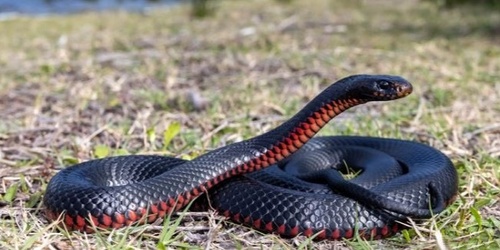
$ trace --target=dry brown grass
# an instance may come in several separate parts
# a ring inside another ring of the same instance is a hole
[[[209,249],[250,248],[293,248],[298,247],[323,249],[362,248],[435,248],[443,244],[453,248],[473,248],[500,247],[499,195],[500,163],[500,47],[500,14],[480,8],[439,11],[429,4],[381,0],[363,4],[323,0],[297,1],[289,5],[257,0],[253,1],[223,1],[215,18],[200,21],[189,19],[187,9],[160,10],[144,15],[125,13],[87,14],[38,18],[19,18],[0,22],[0,195],[0,248],[92,249],[109,248],[156,248],[166,243],[172,247],[199,247]],[[190,158],[211,149],[259,134],[282,122],[329,83],[344,76],[358,73],[384,73],[402,75],[414,82],[415,94],[398,102],[365,105],[343,115],[324,130],[322,134],[357,134],[413,139],[435,146],[453,159],[460,176],[460,198],[441,216],[384,241],[307,242],[304,238],[286,239],[259,233],[231,223],[211,213],[188,213],[171,236],[163,226],[142,226],[95,235],[59,231],[40,214],[40,198],[50,177],[66,166],[107,154],[154,153]],[[163,134],[173,122],[181,123],[181,133],[168,145],[164,145]],[[10,200],[9,193],[16,187],[16,194]]]

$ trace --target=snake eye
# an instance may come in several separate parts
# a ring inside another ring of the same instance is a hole
[[[391,84],[389,82],[385,81],[379,81],[378,84],[379,88],[383,90],[386,90],[390,88]]]

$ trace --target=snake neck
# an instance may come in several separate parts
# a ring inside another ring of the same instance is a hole
[[[355,92],[348,89],[356,85],[349,82],[337,82],[326,89],[311,101],[295,115],[281,125],[259,136],[216,149],[198,157],[192,161],[186,163],[181,166],[170,171],[170,176],[182,176],[176,172],[189,172],[194,173],[183,179],[172,180],[189,186],[191,190],[189,197],[193,197],[222,181],[231,177],[259,170],[279,162],[297,151],[325,125],[330,120],[347,109],[365,102],[362,98],[355,96]],[[206,176],[210,173],[208,178],[198,178],[195,176]]]
[[[367,102],[367,100],[352,95],[347,87],[345,82],[340,82],[330,86],[310,102],[295,115],[281,125],[261,135],[251,139],[249,141],[261,148],[261,154],[255,154],[256,157],[248,163],[249,168],[242,168],[248,172],[254,171],[276,163],[291,155],[299,149],[333,118],[348,109],[357,105]],[[267,145],[266,142],[272,142]]]
[[[375,82],[382,79],[392,80],[392,76],[372,75],[356,75],[341,79],[324,90],[296,114],[283,124],[268,132],[254,138],[222,147],[200,156],[190,162],[183,164],[182,169],[174,169],[173,172],[187,170],[205,177],[207,172],[213,173],[204,178],[193,179],[179,180],[187,183],[191,186],[202,186],[207,189],[220,182],[231,177],[255,171],[277,163],[289,156],[298,150],[324,126],[333,118],[344,111],[357,105],[370,101],[395,99],[395,97],[386,98],[385,96],[379,96],[376,88],[373,88]],[[199,193],[204,189],[200,189],[192,194]],[[399,78],[395,80],[405,81]]]

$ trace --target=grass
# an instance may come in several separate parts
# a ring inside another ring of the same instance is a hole
[[[499,47],[500,13],[491,10],[474,7],[441,10],[427,2],[400,2],[385,0],[376,2],[312,0],[308,2],[296,1],[287,4],[256,0],[220,2],[214,17],[200,21],[189,19],[189,7],[179,7],[142,14],[115,12],[32,18],[22,17],[0,22],[0,229],[0,248],[11,249],[44,248],[48,249],[87,248],[101,249],[192,248],[220,249],[237,248],[369,249],[378,248],[427,249],[432,248],[483,249],[500,247],[500,167],[500,104],[500,51]],[[59,230],[42,216],[40,200],[48,180],[59,170],[74,163],[110,155],[141,153],[172,155],[189,159],[211,149],[260,134],[285,120],[330,83],[341,77],[358,73],[384,73],[401,75],[414,82],[414,94],[397,102],[368,104],[343,114],[323,130],[321,134],[350,134],[391,137],[416,140],[439,148],[452,159],[460,176],[458,200],[441,215],[388,239],[379,241],[350,240],[313,242],[304,238],[286,239],[260,233],[234,224],[211,212],[185,214],[152,226],[141,226],[91,235]]]

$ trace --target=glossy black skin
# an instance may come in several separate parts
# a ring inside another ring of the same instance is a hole
[[[288,157],[297,150],[329,120],[346,109],[370,101],[382,101],[398,99],[411,93],[412,85],[402,77],[383,75],[355,75],[340,80],[326,89],[289,120],[271,131],[256,137],[211,151],[189,162],[178,159],[156,156],[126,156],[109,158],[81,163],[63,170],[53,177],[47,188],[43,203],[51,214],[67,213],[65,223],[73,225],[69,229],[86,230],[90,224],[82,225],[82,218],[91,217],[101,227],[119,227],[127,225],[120,220],[124,218],[130,222],[135,222],[137,214],[142,214],[146,209],[150,215],[160,208],[168,205],[168,211],[179,209],[202,192],[213,187],[212,198],[219,210],[233,217],[246,218],[243,222],[265,231],[273,231],[286,236],[294,236],[297,228],[306,235],[323,229],[334,235],[325,238],[349,237],[346,230],[362,227],[367,229],[385,227],[412,213],[412,206],[417,212],[429,208],[429,198],[436,213],[445,205],[435,204],[449,201],[456,192],[456,172],[448,159],[437,150],[412,143],[372,138],[341,139],[341,141],[364,147],[395,147],[405,152],[406,166],[412,166],[403,179],[406,185],[388,185],[397,189],[375,188],[368,192],[361,190],[352,192],[347,188],[347,197],[334,192],[324,194],[334,197],[325,204],[313,199],[316,195],[307,195],[307,200],[299,197],[296,191],[283,191],[283,187],[261,182],[259,175],[275,171],[276,166],[238,178],[234,178],[266,167],[274,163],[283,164],[289,161]],[[375,200],[379,198],[401,202],[401,206],[389,202],[387,207],[374,206],[363,198],[365,194]],[[349,187],[338,180],[329,182],[328,178],[323,181],[330,191]],[[261,227],[259,219],[276,226]],[[426,172],[429,168],[437,170],[429,176]],[[303,151],[318,144],[306,144]],[[180,200],[182,204],[176,206],[171,202]],[[215,185],[225,179],[224,185]],[[421,180],[420,176],[426,176],[427,180]],[[394,212],[403,212],[404,216]],[[257,202],[264,202],[256,207]],[[361,153],[360,158],[366,157]]]
[[[390,236],[395,233],[392,228],[402,229],[397,221],[404,221],[409,217],[414,219],[430,217],[443,211],[456,195],[458,182],[456,170],[449,159],[442,153],[426,145],[409,141],[382,138],[347,136],[315,137],[296,153],[278,165],[225,182],[210,193],[211,204],[221,212],[230,211],[229,218],[237,214],[239,221],[253,227],[256,220],[261,226],[273,221],[275,231],[281,224],[285,226],[279,234],[286,236],[295,236],[292,232],[296,231],[303,232],[310,230],[312,235],[325,230],[325,238],[339,239],[346,236],[354,229],[366,232],[365,238],[377,238]],[[397,214],[386,207],[374,206],[371,202],[367,202],[369,196],[353,197],[352,184],[370,191],[379,198],[392,200],[399,204]],[[351,185],[336,181],[338,177],[325,175],[325,170],[333,173],[344,172],[346,166],[355,171],[362,171],[355,178],[349,181]],[[390,228],[386,235],[381,235],[385,227]],[[339,237],[329,237],[339,230]],[[412,214],[416,209],[425,212]],[[242,218],[249,218],[248,222],[244,222]],[[259,230],[268,231],[264,227]],[[315,175],[317,171],[321,176]]]

